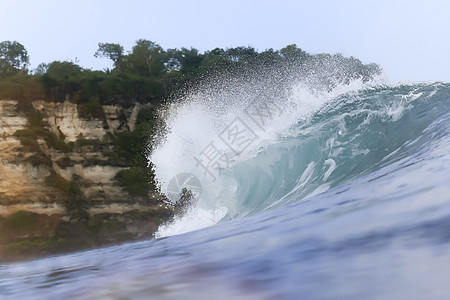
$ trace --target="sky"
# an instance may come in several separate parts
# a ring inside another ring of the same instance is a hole
[[[450,81],[450,1],[442,0],[339,0],[312,0],[308,1],[268,0],[245,1],[231,0],[224,1],[202,0],[125,0],[0,0],[0,41],[17,41],[24,45],[30,57],[31,68],[36,68],[41,62],[48,63],[56,60],[65,61],[75,61],[84,68],[97,69],[112,68],[112,63],[105,58],[93,57],[99,42],[120,43],[128,52],[139,38],[153,41],[165,48],[194,47],[203,52],[218,47],[252,46],[261,51],[271,48],[280,49],[292,43],[310,53],[340,53],[358,58],[365,63],[378,63],[385,71],[387,78],[392,82],[431,81]]]

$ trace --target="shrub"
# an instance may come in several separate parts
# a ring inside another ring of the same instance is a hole
[[[29,150],[35,152],[41,152],[39,145],[37,141],[38,138],[43,138],[47,145],[51,148],[65,152],[69,152],[71,150],[69,146],[63,139],[43,128],[43,119],[44,115],[41,113],[33,109],[30,103],[22,103],[21,108],[27,116],[28,120],[28,129],[18,130],[15,132],[15,136],[18,137],[21,142],[21,144]]]
[[[64,247],[68,241],[64,238],[60,238],[54,239],[56,238],[50,239],[29,239],[11,243],[6,245],[6,249],[15,253],[16,254],[30,251],[37,252],[41,250],[56,249]]]
[[[154,175],[151,169],[140,168],[134,167],[136,168],[125,169],[120,171],[116,174],[115,178],[119,183],[130,195],[135,196],[144,196],[148,195],[149,191],[156,188],[154,180]]]
[[[56,188],[61,191],[65,193],[65,194],[69,194],[71,187],[71,182],[66,181],[65,179],[60,176],[56,174],[52,174],[46,177],[45,178],[45,183],[50,186]]]
[[[6,219],[6,223],[15,228],[27,228],[33,225],[33,224],[35,220],[36,214],[26,211],[19,211],[7,217]]]
[[[30,129],[17,130],[14,134],[20,141],[23,147],[24,146],[28,151],[33,152],[41,152],[40,147],[37,141],[38,133],[35,129],[34,129],[28,128]]]
[[[91,96],[88,101],[80,105],[80,115],[81,117],[90,118],[104,118],[104,112],[98,96]]]
[[[49,132],[43,132],[43,136],[46,143],[49,147],[55,149],[55,150],[59,150],[63,152],[68,152],[72,149],[71,148],[62,138],[60,138],[53,133]]]

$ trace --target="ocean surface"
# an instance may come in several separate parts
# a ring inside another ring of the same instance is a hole
[[[332,299],[450,299],[450,83],[418,84],[351,84],[320,92],[296,83],[272,88],[268,82],[256,90],[253,84],[219,89],[220,83],[201,90],[166,111],[168,129],[149,158],[154,165],[163,193],[176,193],[184,187],[192,191],[195,200],[184,216],[160,228],[155,239],[29,261],[0,265],[0,299]]]

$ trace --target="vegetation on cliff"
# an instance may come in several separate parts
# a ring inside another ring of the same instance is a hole
[[[44,99],[52,101],[63,101],[67,99],[85,105],[86,111],[94,116],[99,112],[101,104],[118,104],[128,106],[137,101],[143,103],[149,102],[158,103],[185,88],[194,86],[212,74],[221,73],[233,73],[252,68],[267,68],[287,64],[300,66],[305,64],[330,65],[339,60],[347,65],[344,73],[331,75],[339,82],[346,82],[353,79],[361,79],[365,82],[380,73],[380,68],[374,64],[366,65],[354,57],[346,58],[339,54],[333,55],[326,54],[310,55],[293,44],[279,50],[270,49],[260,52],[252,47],[240,47],[225,49],[218,48],[202,53],[195,48],[165,49],[154,42],[142,39],[137,41],[134,47],[127,54],[119,43],[100,43],[95,57],[111,59],[114,68],[101,71],[85,69],[71,61],[57,61],[40,64],[33,72],[27,69],[29,60],[27,51],[20,43],[7,41],[0,43],[0,99],[8,98],[25,100]]]

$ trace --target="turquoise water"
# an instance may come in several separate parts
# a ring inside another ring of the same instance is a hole
[[[292,108],[289,112],[308,111],[302,118],[291,118],[285,111],[276,122],[278,127],[274,134],[268,130],[256,132],[258,143],[236,156],[215,181],[209,180],[191,165],[189,159],[199,153],[197,149],[180,153],[180,165],[199,177],[203,185],[203,195],[185,218],[160,230],[162,238],[0,266],[0,296],[6,299],[128,299],[443,299],[447,299],[450,292],[448,281],[450,274],[450,85],[444,83],[364,87],[333,95],[318,105],[308,106],[306,102],[285,102],[289,107],[301,103],[300,107]],[[164,167],[162,154],[157,152],[153,158],[161,174]],[[205,143],[221,132],[220,128],[201,135]],[[177,131],[175,120],[172,131],[186,141],[190,134]],[[194,221],[201,229],[183,233]],[[170,139],[160,150],[167,154],[171,146]],[[294,92],[290,97],[306,98]],[[178,164],[173,173],[179,172]]]

